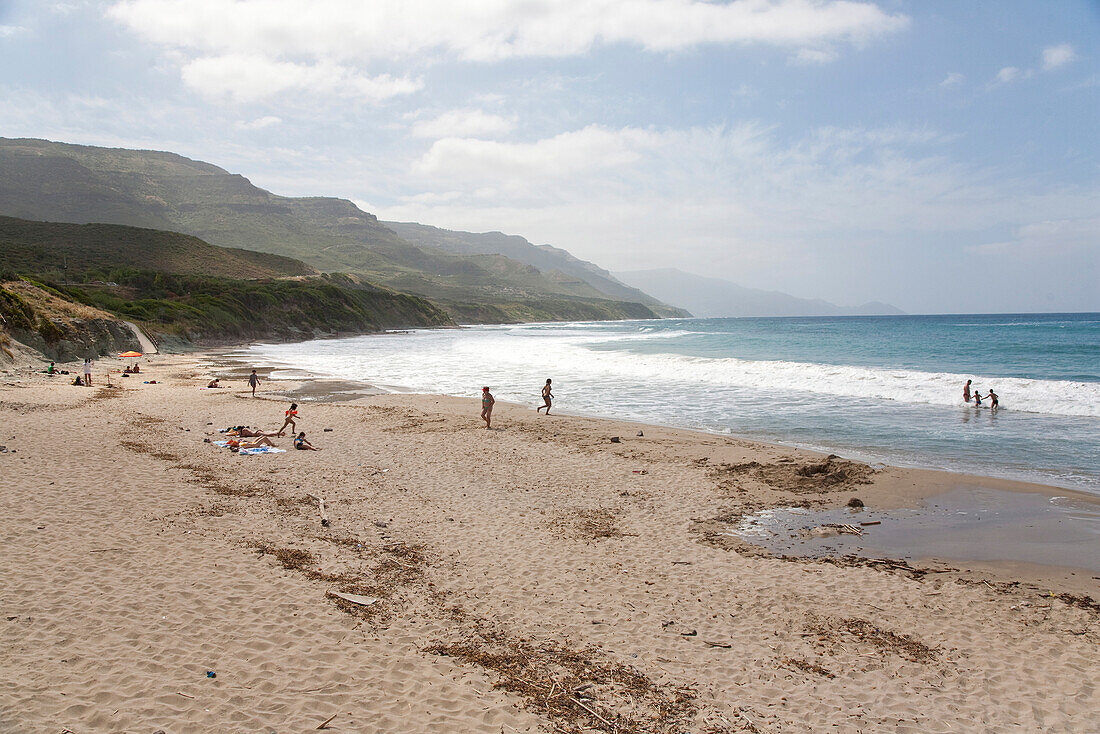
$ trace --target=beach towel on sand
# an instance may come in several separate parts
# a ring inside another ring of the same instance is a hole
[[[286,453],[286,450],[267,446],[260,446],[262,447],[240,449],[238,452],[239,455],[247,455],[269,453]]]

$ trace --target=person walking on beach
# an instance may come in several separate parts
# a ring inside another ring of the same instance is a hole
[[[969,403],[971,399],[971,388],[972,380],[968,379],[963,389],[963,394],[964,402]]]
[[[488,386],[483,387],[482,396],[482,405],[481,418],[485,421],[487,430],[491,428],[491,416],[495,400],[490,392],[490,388]]]
[[[296,429],[296,424],[295,420],[298,416],[297,405],[296,403],[292,403],[287,411],[285,411],[285,419],[283,424],[277,433],[278,436],[283,436],[286,428],[289,424],[292,434]]]
[[[552,404],[551,379],[547,378],[546,382],[542,389],[541,393],[544,403],[544,405],[537,407],[536,411],[539,412],[545,408],[546,410],[546,415],[549,415],[551,406]]]
[[[998,397],[994,391],[991,388],[987,396],[991,401],[991,406],[990,404],[991,411],[996,412],[999,406]]]
[[[92,374],[92,363],[90,358],[85,358],[83,367],[84,381],[85,386],[92,386],[91,372]]]
[[[256,397],[256,389],[260,382],[255,369],[253,369],[248,379],[248,384],[250,385],[252,397]]]

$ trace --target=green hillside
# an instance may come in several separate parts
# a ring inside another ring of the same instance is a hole
[[[326,334],[374,332],[388,328],[447,326],[455,323],[445,312],[422,298],[377,287],[352,276],[319,273],[297,260],[264,253],[220,248],[193,237],[170,232],[108,224],[81,225],[30,221],[0,216],[0,280],[32,282],[51,296],[142,324],[153,335],[194,343],[233,342],[256,339],[301,339]],[[17,335],[39,334],[45,348],[52,348],[51,338],[61,339],[61,332],[51,327],[52,319],[19,302],[20,294],[8,288],[8,308],[0,310],[0,323]],[[31,312],[30,321],[19,316]]]
[[[410,243],[425,248],[433,248],[454,254],[470,256],[502,255],[513,261],[525,264],[542,272],[549,279],[559,284],[563,292],[586,293],[593,297],[639,303],[648,307],[660,316],[678,318],[690,316],[685,310],[669,306],[638,289],[622,283],[609,272],[590,262],[578,259],[565,250],[547,245],[536,246],[523,237],[496,232],[480,233],[447,230],[428,225],[385,221],[384,224]]]
[[[80,223],[101,222],[184,232],[217,246],[266,252],[299,259],[318,270],[359,274],[371,282],[461,306],[452,313],[490,313],[519,313],[537,302],[542,312],[555,319],[568,319],[581,306],[595,318],[617,318],[624,310],[638,313],[640,318],[653,318],[656,301],[632,290],[627,297],[564,271],[556,272],[496,253],[457,253],[429,245],[415,246],[351,202],[343,199],[281,197],[257,187],[244,178],[212,165],[165,152],[99,148],[39,140],[0,138],[0,214],[27,219]]]
[[[301,262],[290,258],[247,250],[216,247],[194,237],[173,232],[108,224],[90,224],[84,225],[32,221],[0,216],[0,259],[8,267],[19,272],[50,274],[63,278],[69,273],[80,276],[96,271],[103,273],[120,267],[194,275],[216,275],[229,278],[246,279],[317,275],[317,271]]]

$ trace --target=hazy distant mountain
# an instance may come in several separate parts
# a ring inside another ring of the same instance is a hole
[[[119,224],[180,232],[198,237],[213,245],[267,252],[298,259],[322,271],[352,273],[380,285],[429,298],[464,322],[654,318],[656,301],[607,279],[601,286],[596,278],[582,278],[560,267],[544,272],[541,267],[492,252],[462,253],[425,244],[411,244],[349,200],[323,197],[282,197],[255,186],[249,180],[208,163],[167,152],[103,148],[39,140],[0,138],[0,215],[40,221]],[[561,263],[572,258],[562,251]]]
[[[580,291],[586,283],[593,291],[592,295],[642,303],[664,317],[683,317],[689,315],[681,309],[673,308],[642,291],[624,284],[607,271],[590,262],[577,258],[565,250],[547,245],[535,245],[521,236],[504,234],[500,232],[477,233],[447,230],[421,223],[381,222],[408,242],[421,247],[429,247],[460,255],[501,255],[536,268],[544,274],[562,283],[571,283]]]
[[[622,272],[614,274],[619,280],[643,290],[661,300],[685,308],[698,317],[804,316],[875,315],[899,315],[905,313],[890,304],[871,302],[855,307],[842,307],[820,299],[803,299],[785,293],[744,287],[728,281],[700,276],[669,268],[653,270]]]

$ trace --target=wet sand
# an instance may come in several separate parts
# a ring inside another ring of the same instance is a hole
[[[493,431],[483,429],[475,399],[364,393],[349,385],[336,389],[350,398],[329,403],[302,393],[299,429],[324,450],[242,457],[204,442],[228,424],[277,428],[295,385],[266,382],[253,400],[241,379],[220,390],[202,390],[223,357],[154,357],[119,389],[78,389],[42,375],[5,374],[0,393],[7,420],[0,463],[1,613],[0,731],[311,731],[325,721],[336,731],[653,731],[1084,731],[1100,729],[1098,632],[1095,582],[1041,567],[1035,580],[1020,582],[1013,565],[876,563],[842,559],[788,558],[730,535],[744,516],[774,507],[839,508],[858,495],[868,514],[895,510],[958,488],[956,475],[864,465],[737,439],[621,422],[535,414],[534,406],[497,405]],[[1050,489],[965,477],[965,485],[1042,494]],[[347,592],[373,601],[362,605],[329,594]]]

